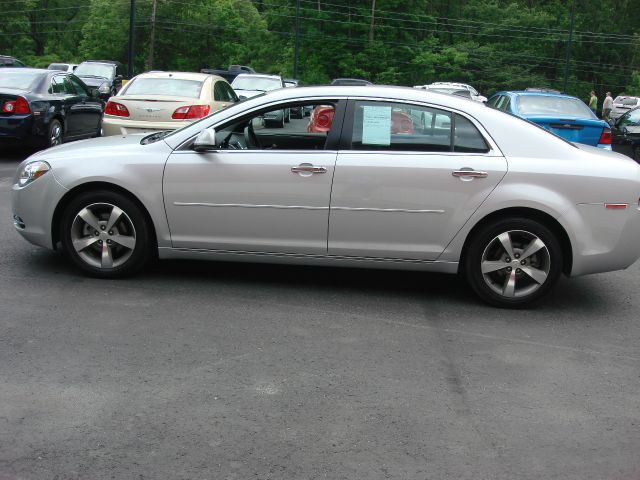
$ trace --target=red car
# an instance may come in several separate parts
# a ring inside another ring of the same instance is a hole
[[[322,105],[314,108],[311,114],[309,123],[307,127],[307,132],[312,133],[327,133],[331,126],[335,110],[333,106],[326,105]],[[391,129],[391,134],[411,134],[414,132],[413,127],[413,123],[410,116],[405,113],[398,111],[392,111],[391,120],[392,120]]]

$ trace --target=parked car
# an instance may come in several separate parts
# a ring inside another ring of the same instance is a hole
[[[285,88],[283,78],[277,75],[255,74],[239,74],[233,81],[231,85],[241,100],[253,97],[269,91]],[[263,119],[264,125],[270,127],[283,128],[285,123],[290,122],[290,109],[280,111],[273,111],[264,115]]]
[[[478,296],[493,306],[522,307],[548,294],[562,273],[573,276],[626,268],[640,258],[640,211],[637,206],[640,189],[640,166],[623,155],[584,145],[580,147],[516,117],[452,95],[430,94],[402,87],[323,87],[280,89],[238,103],[172,133],[103,138],[55,148],[20,163],[12,190],[12,212],[16,229],[27,241],[51,249],[61,247],[75,266],[89,275],[106,278],[130,275],[142,268],[150,257],[214,259],[427,270],[462,274]],[[309,133],[298,130],[277,132],[259,127],[264,111],[283,110],[300,103],[335,107],[329,132]],[[405,113],[411,120],[423,115],[450,117],[448,129],[413,123],[411,134],[392,134],[393,111]]]
[[[640,106],[640,97],[628,96],[618,96],[614,99],[612,111],[609,116],[610,122],[612,124],[620,117],[628,111]]]
[[[0,55],[0,68],[6,67],[9,68],[15,68],[26,67],[24,63],[15,58],[11,56]]]
[[[291,118],[303,119],[307,112],[311,113],[311,106],[295,106],[290,109]],[[297,87],[302,86],[302,81],[295,79],[288,79],[284,78],[283,81],[286,88],[293,88]]]
[[[535,123],[561,137],[569,141],[585,144],[611,150],[611,130],[609,124],[603,120],[598,119],[585,103],[579,99],[568,95],[543,92],[512,91],[514,92],[497,92],[486,102],[489,107],[513,114]]]
[[[75,69],[77,68],[78,64],[68,63],[51,63],[47,68],[47,69],[52,70],[57,70],[72,73],[74,73]]]
[[[361,86],[374,85],[370,81],[362,79],[348,78],[337,78],[331,81],[331,86]]]
[[[149,72],[137,76],[128,82],[116,96],[110,98],[106,106],[103,122],[103,136],[175,130],[218,110],[225,108],[239,100],[232,88],[222,77],[199,73],[171,72]]]
[[[106,101],[112,96],[116,94],[122,87],[123,82],[126,78],[124,66],[120,62],[107,60],[89,60],[83,62],[77,66],[74,72],[76,76],[80,77],[88,86],[98,89],[101,98]]]
[[[76,76],[62,72],[42,69],[20,68],[6,68],[0,75],[0,144],[9,144],[42,148],[58,145],[67,141],[100,136],[100,124],[104,103],[99,99],[96,91],[88,87]]]
[[[625,113],[613,122],[611,127],[612,133],[612,146],[613,150],[633,158],[636,162],[640,163],[640,106]]]
[[[482,103],[487,101],[487,98],[479,94],[476,89],[469,85],[468,84],[452,82],[436,82],[429,84],[416,86],[413,88],[438,91],[442,93],[457,94],[455,95],[463,96]],[[469,92],[468,94],[462,92],[464,91]]]
[[[220,69],[201,69],[201,73],[210,74],[219,76],[223,78],[230,83],[239,75],[243,73],[254,74],[257,72],[252,68],[247,66],[239,65],[230,65],[228,70]]]

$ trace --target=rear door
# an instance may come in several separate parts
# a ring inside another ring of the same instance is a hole
[[[65,136],[72,137],[82,135],[86,132],[83,119],[82,99],[77,93],[67,74],[62,74],[52,77],[50,86],[48,92],[56,96],[61,103],[61,110],[63,113],[63,117],[65,124]]]
[[[72,106],[74,113],[77,117],[79,127],[79,133],[86,134],[96,134],[98,130],[103,110],[103,102],[98,98],[91,97],[87,88],[78,78],[73,75],[69,75],[68,78],[72,85],[78,97],[79,101]]]
[[[331,199],[328,249],[330,255],[409,260],[436,260],[463,225],[505,175],[507,168],[506,160],[470,118],[447,110],[400,102],[354,100],[350,102],[345,119],[343,140],[338,154]]]

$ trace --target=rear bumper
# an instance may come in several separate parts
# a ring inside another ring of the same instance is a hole
[[[46,130],[40,126],[41,122],[37,122],[34,118],[32,114],[24,115],[0,116],[0,144],[4,145],[27,146],[41,146],[45,143],[46,137]]]
[[[104,116],[102,123],[102,132],[103,136],[126,135],[140,133],[150,133],[158,131],[170,131],[178,129],[191,124],[191,121],[171,122],[160,122],[134,121],[125,119],[118,117],[110,117]]]

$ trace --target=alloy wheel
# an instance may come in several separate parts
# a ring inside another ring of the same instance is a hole
[[[121,208],[109,203],[93,203],[81,209],[77,214],[72,222],[70,235],[72,244],[79,257],[89,265],[102,269],[116,268],[122,265],[131,257],[136,245],[136,233],[133,223],[128,215]]]
[[[543,241],[537,236],[527,231],[521,230],[511,230],[499,234],[489,242],[482,254],[480,265],[483,279],[487,286],[493,291],[502,297],[511,298],[524,297],[532,294],[544,285],[548,278],[551,266],[551,259],[549,250]]]
[[[60,124],[56,122],[52,127],[51,129],[50,136],[50,145],[52,146],[56,146],[61,144],[62,142],[62,128]]]

